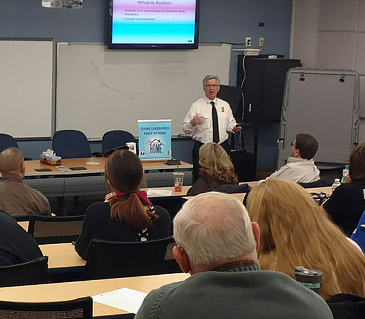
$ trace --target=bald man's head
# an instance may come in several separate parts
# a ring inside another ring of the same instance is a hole
[[[19,149],[14,147],[11,147],[6,149],[0,153],[0,173],[3,174],[13,175],[17,175],[21,174],[24,170],[24,158],[22,153]]]

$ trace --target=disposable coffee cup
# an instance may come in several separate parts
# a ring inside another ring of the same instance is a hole
[[[182,189],[184,177],[184,173],[182,172],[175,172],[173,173],[174,179],[174,188],[175,192],[182,192]]]
[[[304,286],[314,291],[319,294],[321,293],[321,289],[322,279],[323,272],[319,270],[307,269],[303,266],[299,266],[295,268],[294,273],[295,280],[299,282]]]

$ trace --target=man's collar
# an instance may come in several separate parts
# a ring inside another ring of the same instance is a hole
[[[205,96],[204,95],[204,99],[207,104],[209,104],[212,100],[216,105],[217,101],[217,96],[215,99],[211,100],[209,99]]]
[[[287,162],[288,163],[301,162],[305,162],[314,163],[314,159],[313,158],[309,160],[307,159],[300,158],[294,157],[288,157]]]
[[[237,261],[229,263],[219,266],[212,270],[213,271],[231,272],[240,271],[251,271],[260,270],[260,269],[255,261],[251,260],[244,260],[242,261]]]
[[[16,175],[6,174],[2,174],[1,179],[1,180],[6,181],[4,180],[9,181],[11,181],[22,182],[22,178],[20,178],[20,177]]]

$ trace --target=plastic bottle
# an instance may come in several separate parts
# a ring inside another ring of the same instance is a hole
[[[341,183],[345,183],[346,177],[349,173],[349,165],[346,165],[344,169],[343,168]]]
[[[335,179],[334,183],[332,185],[332,192],[339,186],[341,185],[340,179]]]

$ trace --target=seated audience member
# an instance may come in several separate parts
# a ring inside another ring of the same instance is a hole
[[[321,297],[284,274],[268,271],[261,271],[257,265],[257,255],[256,250],[259,246],[260,229],[256,223],[251,223],[245,207],[235,198],[226,194],[211,192],[199,195],[187,201],[174,219],[174,237],[177,245],[174,249],[174,257],[184,272],[189,272],[192,276],[182,282],[169,284],[149,293],[145,299],[135,318],[139,319],[156,318],[164,319],[197,318],[221,319],[226,318],[289,318],[304,319],[332,318],[331,312]]]
[[[312,198],[310,193],[295,183],[275,178],[269,178],[258,186],[252,188],[247,200],[247,208],[252,221],[257,222],[261,229],[261,240],[258,255],[259,264],[262,269],[280,271],[293,277],[293,271],[296,266],[302,266],[306,268],[319,270],[323,271],[322,288],[322,296],[325,300],[334,295],[341,293],[352,294],[365,297],[365,259],[360,249],[354,243],[349,241],[337,226],[331,222],[326,213]]]
[[[23,179],[25,172],[24,158],[22,152],[18,149],[14,147],[9,148],[4,150],[0,154],[0,171],[1,175],[0,186],[0,210],[5,212],[10,215],[15,216],[39,213],[43,213],[52,211],[48,200],[43,194],[23,183]]]
[[[199,178],[189,190],[186,195],[191,196],[210,191],[213,189],[222,185],[238,185],[238,180],[234,170],[234,168],[229,156],[222,146],[216,143],[210,142],[202,145],[199,151]]]
[[[30,261],[42,256],[42,253],[39,248],[37,244],[30,234],[25,231],[22,227],[18,225],[16,220],[12,217],[3,212],[0,212],[0,266],[13,265]]]
[[[320,178],[320,173],[318,169],[314,163],[314,157],[318,149],[318,143],[316,139],[309,134],[299,133],[301,134],[297,134],[295,139],[292,143],[291,156],[287,159],[287,163],[283,166],[277,171],[273,173],[270,177],[277,177],[283,179],[288,180],[299,183],[312,183],[318,181]]]
[[[328,201],[325,202],[323,206],[331,218],[333,222],[339,226],[344,231],[346,235],[350,236],[356,227],[359,220],[365,208],[365,143],[361,143],[350,153],[349,169],[349,173],[345,183],[336,188]]]
[[[170,226],[171,222],[169,214],[166,209],[158,206],[153,207],[145,192],[139,190],[144,174],[143,166],[137,155],[125,149],[114,151],[107,159],[105,166],[105,178],[108,188],[112,193],[107,195],[105,202],[95,203],[89,206],[85,214],[82,231],[76,243],[75,248],[78,253],[82,258],[87,259],[91,245],[92,239],[100,239],[114,241],[141,241],[164,238],[169,236]]]

